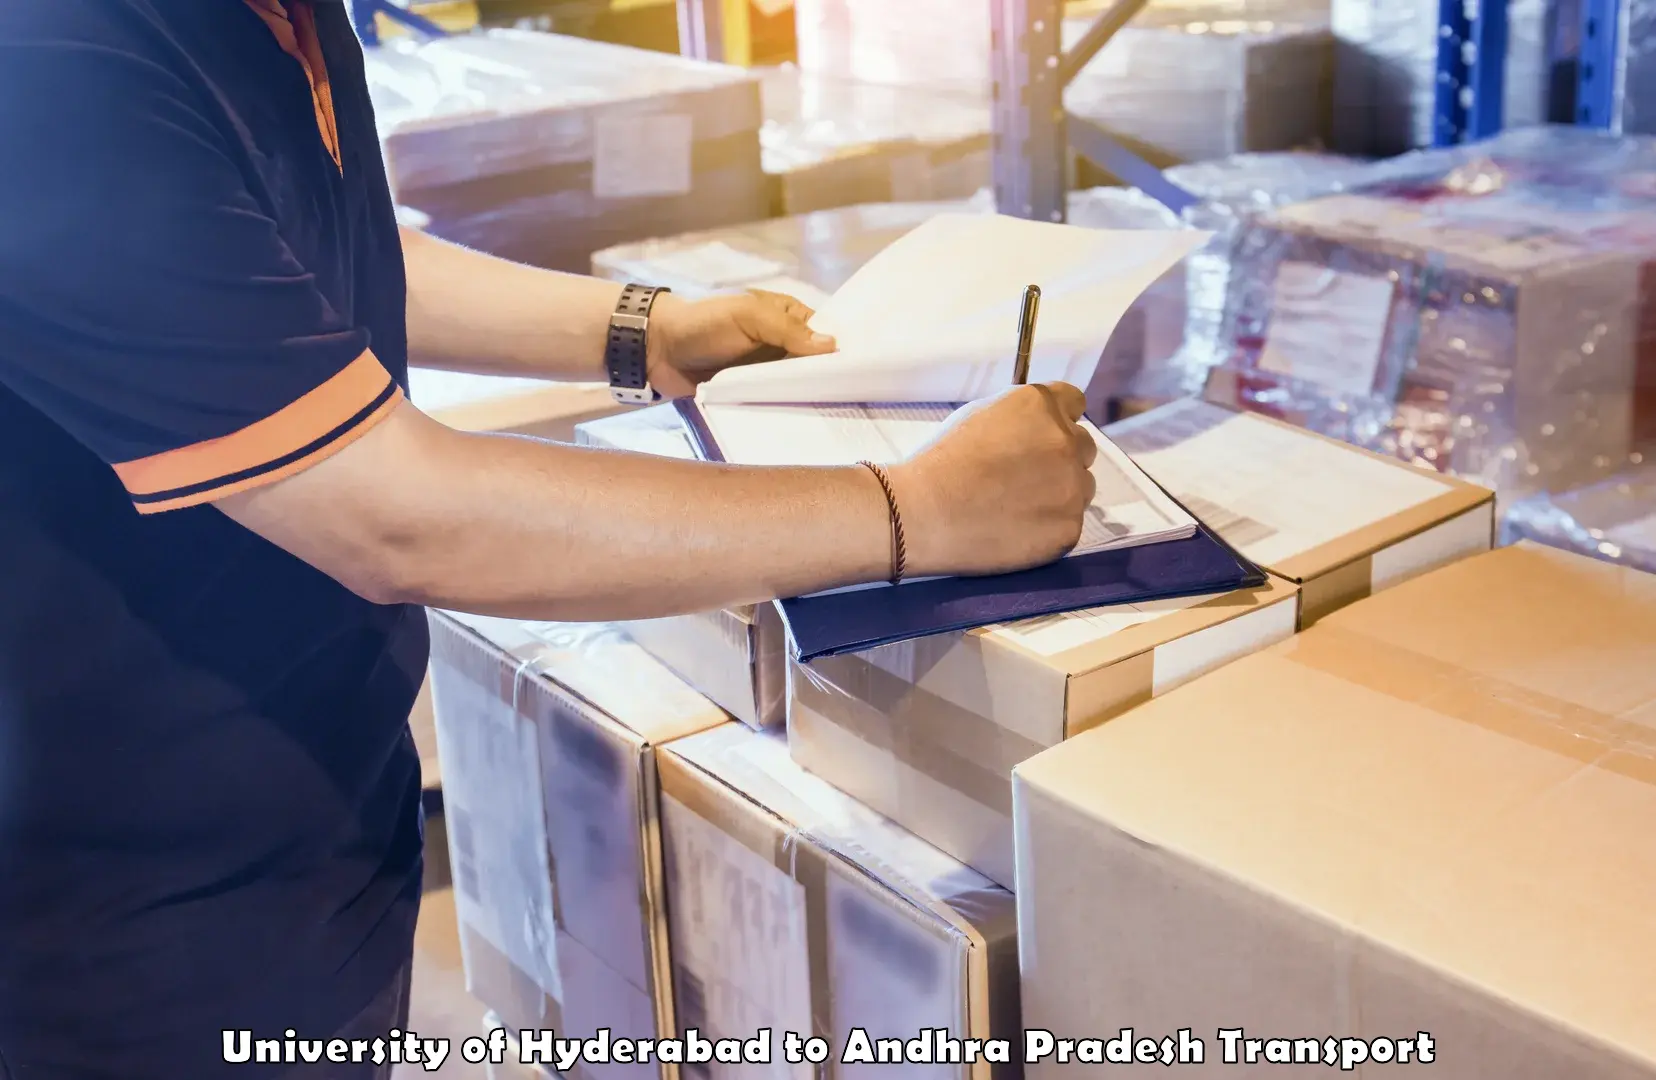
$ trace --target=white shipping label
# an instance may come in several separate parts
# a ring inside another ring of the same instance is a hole
[[[755,1076],[809,1080],[811,1065],[787,1063],[779,1044],[784,1031],[811,1031],[810,980],[804,889],[782,871],[665,793],[662,808],[671,869],[671,922],[680,1030],[694,1027],[710,1038],[750,1038],[763,1029],[772,1030],[772,1061],[767,1065],[709,1064],[711,1080],[730,1080]]]
[[[1299,379],[1345,394],[1370,394],[1381,358],[1395,287],[1389,279],[1338,271],[1306,263],[1286,262],[1279,267],[1275,283],[1273,306],[1260,368]]]
[[[1612,542],[1623,547],[1644,551],[1656,551],[1656,512],[1606,530],[1605,537]]]
[[[470,679],[448,671],[433,695],[442,721],[438,727],[439,754],[445,765],[446,818],[450,833],[457,911],[460,920],[478,933],[555,1000],[563,1000],[556,944],[555,908],[542,797],[538,744],[531,724]]]
[[[961,992],[967,947],[966,938],[928,912],[893,895],[879,899],[835,873],[828,878],[830,965],[833,979],[832,1026],[837,1038],[844,1038],[860,1027],[872,1042],[885,1039],[914,1040],[925,1032],[941,1029],[953,1038],[967,1037],[967,1002]],[[895,1069],[906,1080],[949,1080],[966,1074],[959,1064],[945,1063],[904,1063]],[[857,1060],[841,1063],[835,1073],[842,1080],[876,1080],[893,1074],[893,1064]],[[928,929],[920,920],[937,920]]]
[[[1441,480],[1421,471],[1395,465],[1362,452],[1246,414],[1233,414],[1195,402],[1188,406],[1163,408],[1111,427],[1111,438],[1198,517],[1253,561],[1269,564],[1283,561],[1434,499],[1449,489]]]
[[[593,122],[593,194],[600,198],[641,198],[686,196],[693,190],[693,120],[688,114],[664,113],[647,115],[599,116]]]

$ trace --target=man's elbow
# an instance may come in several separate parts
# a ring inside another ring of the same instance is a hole
[[[346,537],[335,534],[331,542],[302,557],[360,598],[377,605],[401,605],[438,606],[453,597],[441,585],[441,569],[428,541],[414,531],[358,520],[360,527],[350,530],[354,535]]]

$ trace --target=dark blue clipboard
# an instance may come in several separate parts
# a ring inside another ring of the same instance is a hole
[[[789,632],[791,653],[800,663],[930,635],[1102,606],[1218,593],[1264,585],[1266,573],[1235,550],[1198,519],[1197,532],[1189,538],[1063,559],[1030,570],[986,577],[955,577],[783,600],[778,605]],[[691,399],[674,402],[702,459],[721,463],[724,459],[701,412]]]

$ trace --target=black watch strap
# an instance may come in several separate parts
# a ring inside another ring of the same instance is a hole
[[[647,352],[648,324],[651,310],[658,296],[669,291],[666,287],[629,284],[624,287],[611,317],[605,355],[605,362],[612,393],[618,401],[629,404],[647,404],[657,400],[657,395],[648,381]]]

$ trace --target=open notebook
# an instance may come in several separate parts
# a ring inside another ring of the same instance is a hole
[[[1028,380],[1087,386],[1111,334],[1136,297],[1207,238],[1196,231],[1103,231],[984,215],[944,214],[930,220],[881,252],[820,307],[811,325],[838,338],[838,352],[725,371],[702,387],[695,400],[677,403],[699,454],[709,460],[758,465],[846,465],[865,459],[886,463],[903,459],[936,435],[955,408],[1003,391],[1012,382],[1019,307],[1025,285],[1040,284],[1043,296]],[[874,584],[787,600],[780,606],[801,661],[929,634],[1108,604],[1219,592],[1263,582],[1263,574],[1207,530],[1090,423],[1083,424],[1100,446],[1094,469],[1098,490],[1076,549],[1050,566],[995,577],[911,579],[898,586]]]

